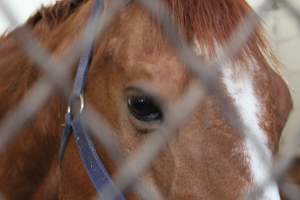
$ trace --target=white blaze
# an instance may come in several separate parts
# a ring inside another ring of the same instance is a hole
[[[245,153],[247,157],[249,162],[252,181],[255,185],[259,185],[263,183],[268,177],[271,169],[270,168],[272,161],[272,155],[268,147],[268,143],[267,136],[265,132],[260,126],[260,122],[263,110],[261,103],[257,97],[254,88],[253,79],[253,75],[252,75],[255,71],[255,69],[251,71],[239,72],[238,76],[234,75],[233,65],[222,66],[223,76],[223,80],[229,95],[233,100],[234,104],[239,112],[241,119],[244,123],[246,127],[248,133],[246,134],[251,134],[256,140],[264,153],[264,160],[262,160],[262,156],[257,147],[253,142],[253,141],[248,138],[245,139]],[[280,200],[280,197],[278,187],[275,182],[271,182],[265,189],[259,199],[264,200]]]
[[[263,151],[264,157],[262,157],[261,153],[251,139],[246,137],[243,150],[248,161],[253,185],[258,186],[265,182],[270,174],[272,162],[272,155],[268,145],[268,140],[267,135],[260,125],[260,121],[262,118],[264,109],[255,92],[254,85],[253,75],[257,69],[257,64],[255,63],[255,59],[249,60],[248,66],[236,66],[232,63],[223,63],[221,67],[224,83],[229,96],[231,97],[247,130],[247,134],[251,134],[251,136],[255,138],[255,142],[258,142],[261,149]],[[259,199],[262,200],[280,200],[279,190],[277,185],[273,180],[263,191]],[[197,55],[205,56],[209,57],[208,53],[209,51],[204,47],[200,45],[196,38],[194,41],[194,50]],[[216,58],[222,57],[222,48],[216,45]],[[242,72],[238,71],[238,75],[234,75],[234,66],[240,69],[244,68],[246,70]],[[251,70],[246,68],[251,66]]]

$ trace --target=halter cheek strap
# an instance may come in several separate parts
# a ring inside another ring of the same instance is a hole
[[[84,108],[84,102],[83,93],[87,77],[88,72],[93,50],[93,42],[91,42],[87,47],[84,53],[80,58],[80,60],[76,75],[72,93],[69,102],[68,112],[66,113],[65,120],[65,126],[62,138],[61,143],[59,154],[60,161],[62,162],[64,157],[64,153],[71,135],[73,133],[80,156],[83,163],[86,171],[96,190],[101,197],[101,192],[104,187],[108,187],[111,188],[119,194],[116,199],[119,200],[125,200],[125,197],[123,195],[114,184],[101,159],[97,154],[96,150],[89,136],[88,132],[81,114]],[[103,2],[100,0],[96,0],[92,11],[91,20],[95,19],[97,15],[103,8]],[[74,104],[80,102],[80,108],[75,116],[73,113]]]

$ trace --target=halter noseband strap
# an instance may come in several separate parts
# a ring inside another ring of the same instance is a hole
[[[65,120],[65,126],[62,138],[61,143],[59,154],[60,161],[63,162],[64,153],[71,135],[73,133],[80,156],[89,177],[95,187],[97,192],[101,197],[101,191],[103,191],[103,188],[110,188],[117,192],[117,200],[125,200],[125,197],[123,195],[114,184],[112,180],[103,163],[99,157],[90,138],[84,123],[84,119],[82,118],[81,113],[84,108],[84,102],[83,93],[85,85],[91,59],[93,50],[93,42],[91,42],[87,47],[84,53],[80,58],[80,60],[76,75],[72,93],[69,102],[68,112],[66,113]],[[99,12],[103,9],[103,1],[99,0],[96,0],[92,10],[91,20],[93,20],[97,17]],[[74,115],[74,110],[78,105],[81,108]]]

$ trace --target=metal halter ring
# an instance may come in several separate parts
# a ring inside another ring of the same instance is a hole
[[[78,95],[80,96],[73,96],[70,100],[67,110],[68,113],[73,115],[74,113],[77,114],[81,114],[83,110],[85,105],[84,98],[82,94]],[[74,108],[79,107],[75,104],[78,102],[79,99],[80,106],[79,110],[76,111],[78,112],[74,112]]]

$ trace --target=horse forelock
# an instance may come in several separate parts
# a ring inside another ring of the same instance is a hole
[[[200,43],[206,43],[214,47],[214,40],[221,43],[225,43],[228,39],[234,32],[236,27],[245,19],[247,15],[251,14],[254,12],[248,5],[244,0],[233,1],[231,0],[207,1],[203,0],[188,0],[184,1],[180,0],[165,0],[178,23],[185,31],[188,39],[193,39],[195,35]],[[259,41],[260,44],[264,40],[260,34],[260,28],[258,25],[252,36],[253,42]]]
[[[245,22],[248,15],[255,15],[251,7],[243,0],[234,1],[230,0],[207,1],[205,0],[162,0],[166,4],[175,20],[177,22],[178,28],[186,37],[191,46],[195,46],[195,41],[198,41],[197,45],[211,57],[215,56],[217,52],[216,45],[221,46],[225,46],[229,40],[236,32],[237,27],[241,24]],[[262,25],[258,23],[249,37],[237,55],[233,58],[247,63],[249,59],[254,59],[259,65],[272,68],[276,71],[278,71],[279,65],[276,59],[272,54],[264,33]],[[154,20],[154,26],[159,27],[161,26]],[[158,32],[154,32],[153,37],[157,37]],[[158,39],[157,44],[161,41],[165,42],[165,40]],[[250,65],[238,65],[241,67],[245,67]],[[142,15],[147,15],[146,12],[142,12]]]

